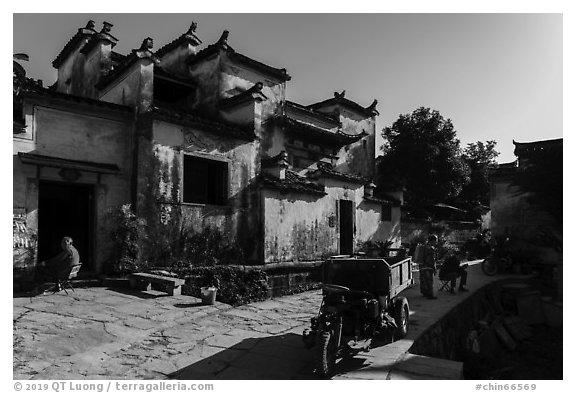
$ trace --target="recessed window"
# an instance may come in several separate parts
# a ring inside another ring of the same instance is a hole
[[[381,217],[381,221],[391,221],[392,219],[392,207],[389,205],[382,205]]]
[[[197,157],[196,156],[184,155],[183,194],[183,202],[190,203],[224,205],[227,199],[228,179],[228,165],[226,162]]]

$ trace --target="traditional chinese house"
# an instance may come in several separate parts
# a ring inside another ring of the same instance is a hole
[[[334,97],[308,106],[286,100],[286,90],[291,77],[285,69],[268,66],[231,48],[227,30],[217,42],[202,48],[195,24],[173,41],[155,50],[152,38],[146,38],[141,46],[124,55],[113,51],[118,39],[112,35],[112,25],[105,22],[99,32],[91,21],[71,38],[52,63],[58,71],[58,79],[49,89],[16,73],[14,133],[14,215],[20,243],[15,242],[15,256],[25,242],[36,258],[15,262],[15,268],[26,269],[57,251],[59,237],[72,236],[88,271],[103,272],[110,258],[108,211],[130,202],[136,215],[145,219],[150,237],[171,236],[174,228],[200,230],[207,227],[216,228],[242,247],[248,264],[306,263],[337,254],[351,254],[365,241],[390,241],[399,246],[401,192],[380,192],[374,187],[376,101],[365,107],[347,98],[344,93],[334,93]]]

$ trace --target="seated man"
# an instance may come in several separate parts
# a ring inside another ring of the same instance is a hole
[[[450,292],[453,294],[456,286],[456,279],[460,277],[459,291],[464,292],[468,291],[465,287],[467,279],[467,270],[466,272],[467,265],[465,264],[461,267],[459,259],[455,254],[451,254],[446,258],[441,267],[439,273],[439,278],[444,281],[451,280],[451,285]]]
[[[54,257],[44,261],[40,262],[37,268],[35,280],[38,283],[47,279],[58,282],[59,279],[67,278],[67,275],[71,267],[80,263],[80,258],[78,252],[73,245],[73,240],[69,237],[64,237],[61,242],[62,251]]]

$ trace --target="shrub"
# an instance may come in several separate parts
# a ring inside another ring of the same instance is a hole
[[[219,230],[208,227],[197,233],[191,229],[183,228],[171,242],[167,247],[169,251],[164,258],[165,265],[171,266],[172,270],[180,276],[184,276],[189,274],[191,268],[200,266],[235,265],[240,265],[244,263],[244,254],[242,249],[237,244],[230,242]]]
[[[375,250],[379,257],[387,257],[389,249],[393,242],[389,240],[384,241],[386,242],[380,241],[365,241],[360,244],[360,251],[368,253]]]
[[[147,265],[146,261],[143,261],[140,242],[146,238],[146,231],[145,233],[146,221],[138,217],[132,212],[130,204],[125,204],[116,209],[111,210],[108,215],[112,221],[112,230],[110,234],[113,244],[114,242],[113,262],[110,267],[113,273],[121,274],[134,272],[143,270]]]
[[[260,270],[243,270],[229,266],[204,266],[202,267],[191,267],[188,272],[189,276],[187,282],[188,290],[193,292],[189,294],[195,295],[200,293],[200,288],[206,286],[214,286],[218,288],[217,295],[217,300],[234,306],[249,303],[254,301],[265,300],[268,296],[268,291],[267,276],[265,272]]]

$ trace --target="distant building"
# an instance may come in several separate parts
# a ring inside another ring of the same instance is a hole
[[[534,163],[534,155],[540,152],[546,152],[562,160],[563,139],[555,139],[525,143],[514,142],[515,148],[516,161],[500,165],[490,173],[491,191],[491,231],[494,236],[507,236],[511,238],[515,251],[532,258],[538,263],[562,264],[562,232],[560,226],[548,212],[530,202],[533,196],[519,188],[517,182],[519,174]],[[550,173],[550,177],[558,178],[558,183],[554,185],[561,190],[561,173]],[[556,207],[561,211],[562,205]]]
[[[216,228],[242,247],[248,262],[258,264],[317,261],[334,254],[352,254],[363,241],[390,241],[399,246],[401,191],[378,192],[374,187],[376,101],[365,107],[345,97],[345,93],[335,93],[333,98],[308,106],[285,100],[287,85],[291,78],[284,69],[272,67],[235,51],[229,44],[226,30],[217,42],[201,49],[195,23],[183,34],[154,52],[153,40],[147,37],[138,48],[125,55],[112,50],[119,40],[111,34],[112,25],[105,22],[98,32],[92,20],[69,40],[52,63],[59,73],[56,83],[47,89],[24,77],[25,87],[15,94],[13,184],[15,270],[25,270],[56,252],[59,238],[65,235],[73,237],[87,270],[102,272],[110,261],[110,227],[108,212],[130,202],[138,216],[146,219],[150,239],[167,242],[184,228],[199,230],[208,227]],[[22,258],[26,250],[32,258]]]

